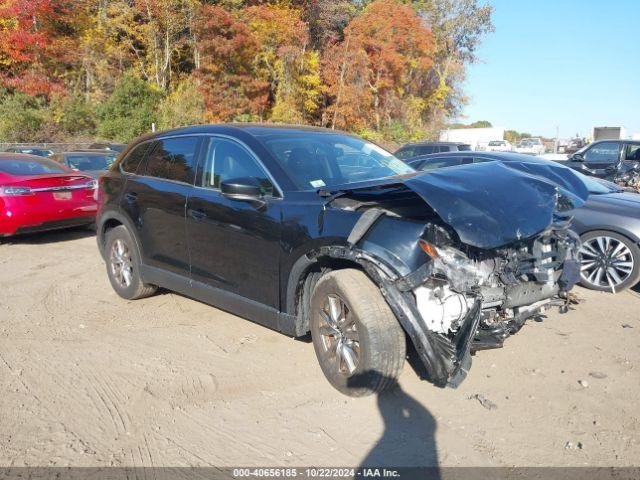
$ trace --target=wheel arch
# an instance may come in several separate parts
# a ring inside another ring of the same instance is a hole
[[[112,211],[101,214],[96,227],[97,239],[98,247],[103,258],[105,258],[105,244],[108,231],[119,226],[125,226],[134,240],[136,250],[138,254],[138,258],[143,259],[142,250],[136,229],[131,221],[127,217],[116,211]]]
[[[309,325],[308,312],[310,297],[313,288],[321,276],[330,271],[350,268],[362,271],[376,286],[380,287],[381,277],[396,278],[400,275],[384,260],[359,249],[336,246],[329,246],[310,251],[298,258],[291,269],[288,278],[285,299],[285,313],[294,318],[294,336],[303,336],[309,332]]]

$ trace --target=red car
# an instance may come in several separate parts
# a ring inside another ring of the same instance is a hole
[[[41,157],[31,155],[11,153],[0,153],[0,237],[91,224],[95,221],[97,209],[97,182],[89,176],[74,171],[63,165]]]

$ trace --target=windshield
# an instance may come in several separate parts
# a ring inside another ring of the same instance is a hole
[[[113,163],[116,157],[113,155],[104,154],[106,155],[78,155],[68,156],[67,159],[68,165],[75,170],[84,171],[95,171],[108,169]]]
[[[25,176],[47,174],[68,173],[69,170],[52,161],[43,159],[41,160],[25,160],[11,159],[9,160],[0,160],[0,172],[2,172],[14,176]]]
[[[490,141],[488,145],[491,146],[500,146],[504,145],[504,142],[500,141]]]
[[[404,174],[413,173],[414,169],[380,147],[364,140],[346,135],[330,133],[306,132],[300,134],[276,135],[261,137],[262,142],[289,176],[299,190],[310,190]]]
[[[38,149],[19,149],[15,152],[20,153],[34,155],[38,156],[47,157],[51,156],[54,153],[50,150]]]

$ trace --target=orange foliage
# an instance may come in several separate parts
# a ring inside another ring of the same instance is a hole
[[[65,34],[70,27],[65,22],[71,11],[69,2],[62,0],[5,0],[0,5],[0,64],[4,67],[0,79],[0,83],[30,95],[46,95],[63,90],[62,78],[65,72],[74,62],[73,50],[69,36]]]
[[[333,104],[328,111],[330,123],[341,128],[380,128],[382,122],[401,117],[406,106],[404,102],[412,96],[421,97],[426,96],[424,80],[433,64],[434,45],[432,33],[424,24],[411,7],[396,0],[377,0],[370,4],[362,15],[354,19],[346,28],[343,41],[326,50],[324,57],[324,72],[327,91],[333,100]]]

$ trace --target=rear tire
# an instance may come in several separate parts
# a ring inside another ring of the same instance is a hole
[[[332,386],[344,394],[355,397],[360,397],[380,392],[395,386],[403,367],[406,355],[406,340],[404,332],[378,288],[363,272],[353,269],[344,269],[330,272],[321,277],[313,290],[310,303],[310,328],[315,351],[323,373]]]
[[[582,246],[580,250],[581,264],[580,284],[586,288],[601,291],[612,291],[619,292],[636,285],[640,279],[640,249],[636,243],[622,235],[611,231],[599,230],[586,233],[581,236]]]
[[[140,274],[140,265],[141,263],[135,243],[132,236],[125,226],[121,225],[108,231],[106,235],[105,246],[105,254],[108,276],[111,284],[116,293],[123,298],[130,300],[141,299],[152,295],[158,290],[156,286],[143,283]]]

